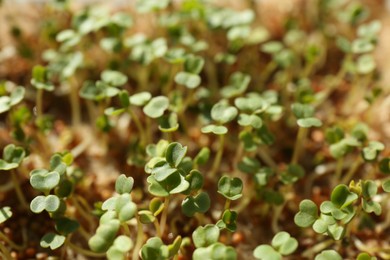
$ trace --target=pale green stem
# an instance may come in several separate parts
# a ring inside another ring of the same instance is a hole
[[[139,252],[142,246],[143,242],[144,235],[142,223],[140,221],[138,217],[137,218],[137,234],[135,247],[134,247],[132,256],[132,260],[138,260],[139,258]]]
[[[131,120],[133,120],[135,124],[138,131],[138,133],[140,136],[140,141],[141,145],[146,145],[145,135],[145,131],[143,126],[142,126],[141,122],[137,116],[131,108],[128,109],[128,110],[131,117]]]
[[[98,253],[82,248],[78,246],[77,246],[69,241],[67,241],[66,245],[70,247],[71,249],[79,254],[89,257],[94,257],[98,258],[105,257],[106,255],[106,253]]]
[[[277,63],[273,60],[267,64],[265,68],[262,72],[260,76],[259,83],[259,85],[263,88],[267,80],[271,74],[277,67]]]
[[[344,158],[342,157],[337,160],[336,171],[335,173],[333,186],[334,186],[340,181],[342,173],[344,162]]]
[[[218,169],[220,165],[224,149],[224,135],[219,135],[219,147],[213,163],[212,168],[210,174],[211,178],[213,178],[218,170]]]
[[[220,219],[222,219],[223,215],[226,210],[230,209],[231,201],[230,199],[226,199],[223,210],[222,210],[221,214]]]
[[[160,225],[157,219],[156,218],[154,222],[153,222],[155,227],[157,236],[161,238],[162,234],[161,235],[161,230]]]
[[[168,195],[164,200],[164,206],[160,221],[160,225],[161,235],[162,237],[164,234],[167,218],[168,213],[168,209],[170,200],[170,198]]]
[[[259,146],[258,149],[258,154],[262,160],[267,166],[271,168],[276,172],[278,171],[278,167],[276,163],[265,149],[261,146]]]
[[[321,251],[325,249],[334,243],[334,241],[333,239],[330,239],[323,241],[309,248],[302,253],[302,256],[308,258],[313,259],[315,254],[316,254]]]
[[[81,115],[80,102],[78,92],[78,86],[77,88],[78,83],[75,77],[73,77],[71,78],[70,91],[70,100],[71,108],[72,122],[73,126],[77,126],[80,125],[81,121]]]
[[[77,210],[80,215],[90,224],[90,229],[94,228],[93,227],[94,220],[92,216],[85,210],[82,208],[78,201],[74,196],[71,200],[72,201],[74,206]]]
[[[0,244],[0,250],[5,258],[3,259],[13,259],[13,257],[11,255],[9,250],[1,243]]]
[[[37,119],[40,119],[42,117],[43,113],[43,89],[37,89],[36,98],[36,111]]]
[[[279,218],[284,208],[285,204],[285,202],[281,205],[274,205],[273,208],[274,209],[273,212],[271,224],[272,231],[276,234],[277,233],[280,231],[279,225],[278,224]]]
[[[129,228],[127,224],[128,223],[123,223],[122,226],[124,230],[124,232],[127,236],[131,238],[131,233]]]
[[[296,141],[295,143],[291,164],[296,164],[298,163],[301,150],[304,145],[306,137],[307,132],[307,128],[299,127],[299,128]]]
[[[349,169],[349,170],[343,177],[340,183],[347,184],[347,182],[351,180],[358,169],[362,164],[363,162],[360,155],[358,155],[358,157]]]
[[[29,205],[26,200],[24,195],[21,189],[19,181],[16,175],[16,172],[12,170],[11,172],[11,176],[14,188],[19,201],[24,209],[29,209]]]
[[[21,251],[25,249],[25,246],[22,246],[18,245],[8,238],[4,233],[0,231],[0,240],[3,240],[5,242],[11,247],[16,250]]]

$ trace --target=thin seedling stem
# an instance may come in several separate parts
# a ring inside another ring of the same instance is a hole
[[[161,238],[161,230],[160,225],[157,219],[157,217],[153,222],[155,227],[157,236]]]
[[[135,247],[134,247],[132,256],[132,260],[138,260],[139,258],[139,252],[142,246],[143,242],[143,238],[144,236],[142,223],[140,221],[138,217],[137,218],[137,234]]]
[[[349,169],[349,170],[343,177],[340,183],[346,184],[347,182],[351,180],[356,172],[363,162],[360,155],[358,155],[358,157]]]
[[[103,253],[99,253],[93,252],[89,250],[82,248],[70,242],[70,240],[69,239],[66,243],[71,249],[79,254],[89,257],[93,257],[100,258],[105,256],[107,254]]]
[[[224,147],[224,135],[219,135],[219,147],[213,163],[212,168],[210,174],[211,177],[214,177],[216,173],[217,172],[220,165],[223,153]]]
[[[37,90],[36,101],[36,112],[37,120],[41,119],[41,118],[43,114],[43,89],[39,89]]]
[[[29,205],[26,200],[24,195],[21,189],[20,184],[15,171],[11,171],[11,177],[15,191],[19,201],[24,209],[29,209]]]
[[[342,157],[337,160],[336,170],[334,178],[334,183],[333,187],[334,186],[340,181],[343,169],[344,163],[344,158]]]
[[[0,244],[0,252],[2,252],[2,253],[6,260],[7,259],[13,259],[13,257],[11,255],[9,250],[1,243]]]
[[[131,108],[128,109],[128,110],[131,117],[131,120],[133,120],[135,124],[137,129],[140,136],[140,139],[141,145],[146,145],[145,134],[145,130],[141,123],[141,122],[137,116]]]
[[[296,164],[298,163],[301,150],[304,145],[306,137],[307,132],[307,128],[299,127],[299,128],[296,141],[295,143],[291,164]]]
[[[25,246],[18,245],[8,238],[4,233],[0,231],[0,240],[2,240],[15,250],[22,251],[25,249]]]
[[[71,107],[72,122],[73,126],[77,126],[80,125],[81,121],[81,115],[80,102],[78,93],[78,89],[77,87],[78,83],[75,77],[73,77],[71,78],[70,90],[70,97],[69,95]]]
[[[168,195],[164,200],[164,208],[161,216],[160,223],[161,236],[165,235],[164,234],[167,218],[168,213],[168,209],[170,200],[170,198]]]

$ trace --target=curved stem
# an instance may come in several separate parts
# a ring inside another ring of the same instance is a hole
[[[80,102],[78,92],[78,83],[75,77],[72,77],[71,79],[71,83],[69,87],[70,89],[70,100],[71,108],[72,122],[73,126],[75,126],[80,125],[81,121],[81,115]]]
[[[69,241],[67,241],[67,246],[68,246],[73,250],[78,253],[85,256],[92,257],[97,257],[95,258],[101,257],[103,257],[107,254],[103,253],[99,253],[93,252],[89,250],[82,248],[78,246],[77,246]]]
[[[335,173],[333,186],[335,186],[339,181],[341,177],[342,172],[344,163],[344,158],[342,157],[337,160],[336,172]]]
[[[363,162],[360,155],[358,155],[358,157],[353,164],[349,169],[349,170],[343,177],[341,181],[341,183],[345,184],[352,179],[354,174],[355,174],[357,170],[361,165]]]
[[[219,147],[213,163],[212,168],[210,173],[210,177],[213,178],[218,170],[218,169],[220,165],[223,153],[224,147],[224,135],[219,135]]]
[[[164,208],[161,216],[160,223],[160,228],[161,236],[165,235],[164,234],[167,219],[169,203],[170,202],[170,198],[168,195],[164,200]]]
[[[231,201],[230,199],[226,199],[225,204],[220,216],[220,219],[222,219],[223,215],[226,210],[230,209]]]
[[[295,164],[298,163],[301,150],[304,145],[305,140],[307,132],[307,128],[299,127],[299,128],[296,141],[294,148],[291,164]]]
[[[135,124],[137,129],[140,136],[140,139],[141,145],[145,145],[146,140],[145,139],[145,132],[144,128],[141,123],[141,122],[134,112],[130,107],[128,110],[131,117],[131,120],[133,120]]]
[[[19,201],[24,209],[29,209],[29,205],[26,200],[24,195],[21,189],[20,184],[15,171],[11,171],[11,176],[14,188]]]
[[[80,215],[90,224],[90,229],[92,229],[94,221],[94,220],[91,215],[82,208],[78,201],[76,197],[72,197],[71,200],[73,203],[73,204],[77,210]]]
[[[161,235],[161,230],[160,225],[157,219],[155,219],[154,223],[153,221],[156,230],[157,236],[161,238],[162,234]]]
[[[315,245],[304,251],[302,254],[303,257],[312,258],[317,253],[328,247],[334,243],[334,241],[333,239],[329,239],[322,242],[318,243]]]
[[[16,244],[11,240],[2,232],[0,230],[0,239],[4,241],[6,243],[11,247],[16,250],[21,251],[25,249],[25,246],[21,246]]]
[[[135,247],[134,247],[132,256],[132,260],[138,260],[139,258],[139,252],[142,246],[143,242],[144,233],[143,232],[143,227],[137,215],[137,235]]]
[[[1,251],[4,257],[6,257],[3,259],[13,259],[13,257],[11,255],[9,250],[1,243],[0,244],[0,253]]]

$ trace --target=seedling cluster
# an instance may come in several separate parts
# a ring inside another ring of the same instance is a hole
[[[56,0],[38,7],[41,19],[36,28],[40,35],[27,36],[15,19],[9,21],[16,53],[12,59],[23,65],[16,76],[10,67],[5,75],[0,64],[0,145],[3,151],[0,160],[0,257],[4,259],[39,259],[54,257],[58,259],[134,259],[152,260],[179,259],[210,260],[260,259],[267,260],[290,259],[390,259],[388,240],[390,225],[390,161],[389,140],[377,116],[389,90],[381,86],[381,71],[374,57],[382,27],[374,12],[357,0],[329,0],[305,1],[304,9],[280,17],[284,23],[270,26],[259,10],[265,7],[258,1],[238,1],[235,7],[224,1],[182,0],[138,0],[130,5],[73,7],[71,0]]]

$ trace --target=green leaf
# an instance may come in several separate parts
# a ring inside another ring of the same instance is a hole
[[[235,72],[230,76],[228,85],[221,89],[221,95],[225,98],[229,98],[241,95],[245,92],[249,84],[251,79],[250,75],[239,72]]]
[[[167,162],[161,161],[161,162],[156,164],[154,168],[152,169],[152,173],[157,181],[160,182],[166,179],[170,176],[178,171],[176,168],[174,168],[169,164]]]
[[[261,128],[263,123],[261,118],[259,116],[255,115],[250,115],[242,113],[242,114],[239,115],[238,120],[238,124],[242,126],[251,126],[256,129]]]
[[[147,210],[142,210],[138,212],[139,219],[141,223],[145,224],[149,224],[154,222],[156,219],[156,218],[151,211]]]
[[[150,202],[149,206],[149,210],[153,213],[154,216],[158,216],[162,211],[164,208],[164,203],[158,198],[153,198]]]
[[[294,103],[291,107],[293,113],[297,119],[309,118],[313,117],[314,113],[314,107],[310,106],[312,105],[298,103]]]
[[[282,231],[283,232],[278,232],[274,237],[271,243],[274,248],[277,249],[278,252],[283,255],[287,255],[291,254],[296,250],[298,246],[298,242],[295,238],[291,237],[289,233]]]
[[[382,183],[382,187],[385,192],[390,192],[390,180],[387,180]]]
[[[118,71],[109,70],[105,70],[101,73],[101,77],[104,82],[112,86],[116,87],[124,85],[127,81],[127,76],[122,73]]]
[[[226,198],[232,200],[236,200],[242,197],[243,183],[241,179],[236,177],[232,178],[231,178],[227,176],[222,176],[224,177],[221,177],[218,183],[218,192]]]
[[[115,185],[115,189],[117,193],[122,194],[127,193],[131,193],[134,183],[134,179],[131,177],[126,177],[126,175],[122,174],[117,178]]]
[[[197,170],[191,170],[190,172],[185,178],[190,184],[189,191],[192,192],[197,191],[203,187],[204,178],[203,177],[201,173]]]
[[[164,180],[160,182],[157,181],[153,175],[147,178],[147,182],[149,183],[149,187],[148,188],[149,192],[155,196],[164,197],[168,196],[170,194],[174,194],[183,192],[189,188],[189,184],[181,174],[177,172],[173,173],[169,177]]]
[[[192,74],[199,74],[201,71],[204,65],[204,60],[201,56],[191,55],[187,55],[186,59],[184,63],[184,70]]]
[[[11,107],[11,101],[10,97],[6,96],[0,96],[0,113],[2,113],[8,111]]]
[[[38,65],[33,67],[31,83],[34,87],[38,89],[42,89],[48,91],[53,91],[54,89],[54,85],[48,81],[48,72],[46,68],[42,66]]]
[[[212,124],[205,126],[201,128],[201,132],[204,133],[212,133],[218,135],[223,135],[227,133],[228,131],[228,130],[225,126],[221,126]]]
[[[174,142],[169,144],[166,150],[166,154],[165,156],[166,160],[170,165],[177,168],[183,159],[187,151],[187,147],[185,146],[183,147],[180,143],[176,142]]]
[[[183,72],[183,71],[177,73],[174,79],[177,84],[183,85],[190,89],[193,89],[199,86],[201,82],[201,79],[199,75],[187,72]]]
[[[179,251],[182,243],[182,238],[181,236],[177,236],[172,244],[168,245],[169,257],[173,257],[178,254]]]
[[[226,101],[220,101],[212,107],[211,111],[211,115],[212,119],[220,123],[220,124],[224,124],[231,121],[237,116],[238,112],[236,108],[232,106],[229,106]]]
[[[325,250],[320,253],[321,254],[316,255],[315,260],[343,260],[343,258],[334,250]]]
[[[159,127],[158,125],[159,130],[166,133],[173,132],[177,130],[178,130],[179,126],[178,122],[178,118],[177,114],[173,112],[168,115],[163,115],[163,116],[159,118]]]
[[[204,226],[205,227],[200,226],[196,228],[192,235],[192,237],[194,244],[196,248],[205,247],[207,247],[217,242],[219,238],[220,232],[219,228],[214,225],[210,224],[208,224]]]
[[[222,218],[221,220],[217,222],[216,226],[217,226],[221,229],[226,229],[230,231],[231,232],[235,232],[237,228],[237,219],[238,215],[237,212],[236,212],[228,209],[223,212]]]
[[[202,147],[202,148],[199,152],[195,157],[194,160],[194,164],[201,165],[202,165],[206,164],[209,159],[210,153],[210,149],[207,147]]]
[[[41,195],[36,197],[31,201],[30,206],[31,211],[35,213],[40,213],[44,210],[48,211],[49,212],[53,212],[57,211],[60,207],[60,200],[57,196],[53,195],[43,196]]]
[[[11,164],[15,164],[19,165],[25,157],[26,156],[26,152],[25,151],[22,147],[16,146],[14,144],[10,144],[6,146],[3,151],[3,158],[6,162]]]
[[[265,43],[261,45],[261,51],[266,52],[264,53],[274,54],[279,52],[284,48],[282,43],[281,43],[277,41],[272,41]]]
[[[310,117],[308,118],[302,118],[297,120],[297,124],[301,127],[306,128],[314,127],[318,127],[322,126],[322,121],[314,117]]]
[[[356,65],[358,73],[362,74],[366,74],[370,73],[374,71],[376,67],[376,63],[374,57],[370,54],[363,54],[365,55],[361,55],[358,59]]]
[[[372,161],[376,159],[380,152],[381,151],[385,149],[385,147],[383,143],[376,141],[370,141],[367,147],[364,147],[362,151],[363,158],[367,161]]]
[[[143,260],[164,260],[168,259],[169,255],[169,252],[168,247],[163,244],[162,240],[158,237],[152,237],[147,240],[147,241],[143,246],[141,250],[141,255]]]
[[[161,117],[164,113],[165,110],[168,109],[169,105],[169,100],[167,97],[163,96],[159,96],[151,99],[147,105],[143,108],[144,113],[148,116],[152,118],[156,118]]]
[[[34,189],[39,190],[43,192],[48,191],[54,188],[59,184],[60,180],[60,176],[58,172],[54,171],[50,172],[46,170],[34,170],[29,174],[31,175],[30,179],[30,183]]]
[[[55,219],[55,227],[57,231],[61,234],[65,236],[71,233],[76,231],[79,228],[80,224],[75,220],[65,217],[60,217],[62,218]]]
[[[379,163],[379,168],[382,173],[386,174],[390,174],[390,158],[386,158],[382,159]]]
[[[66,237],[64,236],[53,233],[46,233],[42,238],[40,242],[40,246],[44,248],[46,248],[50,247],[51,250],[54,250],[58,248],[64,244]]]
[[[318,210],[317,206],[313,201],[309,200],[306,199],[301,202],[299,206],[299,212],[295,215],[294,220],[295,224],[301,227],[308,227],[312,225],[316,220],[318,217]]]
[[[368,253],[361,253],[357,256],[356,260],[377,260],[377,258],[375,257],[370,256]]]
[[[337,206],[338,208],[342,209],[348,206],[357,200],[359,196],[355,193],[354,192],[350,192],[348,187],[345,185],[341,184],[336,186],[333,190],[331,194],[331,202]]]
[[[112,219],[108,218],[103,224],[101,219],[100,224],[96,231],[96,234],[89,239],[88,244],[92,251],[99,253],[102,253],[107,251],[112,244],[120,227],[120,222],[116,219]]]
[[[257,246],[254,251],[253,254],[256,259],[265,260],[280,260],[282,259],[282,255],[269,245],[259,245],[261,246]]]
[[[206,192],[202,192],[195,196],[189,196],[184,199],[182,203],[182,211],[187,217],[191,217],[196,213],[205,213],[210,207],[211,202],[209,196]]]
[[[118,197],[117,198],[115,202],[115,210],[117,213],[118,218],[121,223],[128,221],[134,217],[136,213],[137,209],[137,207],[135,203],[131,201],[131,196],[129,193],[126,193],[122,194]]]
[[[206,248],[202,247],[195,250],[193,254],[193,260],[202,260],[206,259],[211,260],[221,260],[219,259],[228,260],[236,260],[237,258],[237,254],[233,247],[227,246],[221,243],[218,242],[211,245]]]
[[[133,95],[129,97],[130,103],[131,104],[137,106],[144,106],[152,97],[152,95],[148,92],[144,91],[146,92],[141,92]]]
[[[4,207],[0,208],[0,224],[4,222],[12,216],[12,212],[10,207],[6,206],[8,207]]]
[[[25,93],[25,88],[20,86],[18,86],[11,92],[10,99],[10,105],[13,106],[19,103],[23,100]]]
[[[375,45],[372,43],[370,39],[364,38],[356,38],[352,43],[352,52],[356,54],[358,54],[367,53],[372,51],[375,49]]]

